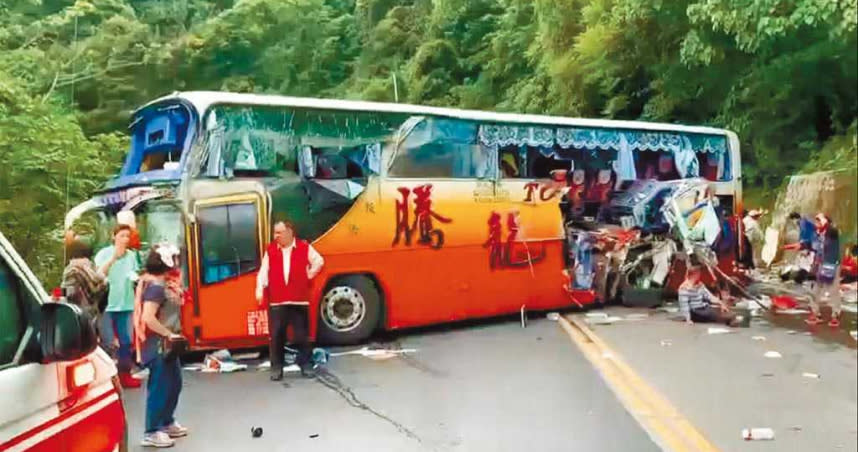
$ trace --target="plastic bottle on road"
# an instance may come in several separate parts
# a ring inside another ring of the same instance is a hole
[[[756,440],[774,440],[775,436],[773,429],[769,428],[751,428],[747,429],[743,429],[742,434],[743,439],[747,441]]]

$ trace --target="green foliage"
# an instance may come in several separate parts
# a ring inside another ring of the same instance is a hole
[[[118,170],[118,166],[107,162],[118,162],[126,140],[121,135],[115,134],[85,137],[73,113],[58,104],[44,102],[27,94],[19,83],[0,71],[0,228],[44,281],[57,281],[62,267],[62,220],[68,205],[85,200],[110,175]]]
[[[144,102],[174,90],[208,89],[417,103],[492,110],[704,124],[734,129],[742,139],[745,183],[749,189],[774,187],[792,172],[841,166],[854,161],[858,102],[858,0],[133,0],[0,0],[0,189],[0,226],[35,264],[37,255],[54,256],[36,264],[43,276],[56,275],[58,227],[65,207],[66,183],[72,203],[87,196],[115,167],[124,146],[119,135],[103,135],[123,131],[130,111]]]

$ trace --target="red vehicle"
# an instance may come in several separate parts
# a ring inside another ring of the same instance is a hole
[[[96,335],[89,318],[76,306],[63,303],[54,303],[5,237],[0,232],[0,408],[0,452],[34,451],[105,452],[126,450],[126,421],[116,367],[108,355],[97,347]]]

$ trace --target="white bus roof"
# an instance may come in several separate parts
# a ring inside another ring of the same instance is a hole
[[[164,101],[182,99],[193,105],[200,114],[204,114],[211,105],[221,104],[275,106],[352,111],[365,111],[446,117],[481,122],[508,123],[557,126],[621,129],[660,132],[675,132],[714,135],[732,135],[728,130],[716,128],[663,123],[579,118],[524,114],[506,113],[433,107],[405,104],[323,99],[210,91],[190,91],[188,92],[176,92],[152,101],[139,109]]]

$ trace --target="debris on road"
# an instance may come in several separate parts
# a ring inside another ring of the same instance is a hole
[[[663,339],[662,341],[661,339],[660,345],[663,347],[667,347],[672,346],[672,342],[671,340]]]
[[[630,321],[632,321],[645,320],[649,318],[649,315],[645,313],[632,313],[634,314],[629,314],[625,316],[625,320]]]
[[[723,334],[727,334],[732,332],[733,331],[727,328],[717,327],[709,327],[708,330],[708,334],[711,335]]]
[[[200,371],[204,373],[228,373],[245,370],[249,367],[245,364],[236,363],[228,350],[224,349],[207,355],[204,360],[203,365]]]
[[[754,440],[774,440],[775,436],[774,430],[770,428],[752,428],[748,429],[742,429],[742,438],[747,441]]]
[[[336,357],[350,355],[359,355],[377,360],[381,360],[388,359],[401,354],[416,353],[417,349],[371,349],[367,347],[360,348],[362,349],[328,354],[331,357]]]
[[[805,372],[802,375],[803,377],[811,379],[820,379],[820,375],[815,373]]]
[[[752,336],[752,338],[751,339],[755,341],[766,341],[766,337],[764,336]]]
[[[205,356],[203,363],[191,364],[183,367],[183,370],[188,371],[207,373],[228,373],[245,370],[249,367],[245,364],[236,363],[233,357],[228,350],[224,349],[209,354]]]
[[[283,367],[284,373],[298,372],[302,369],[296,364],[290,364]],[[257,366],[257,371],[267,370],[271,368],[271,361],[265,361]]]
[[[843,303],[858,303],[858,290],[854,289],[855,284],[853,283],[850,288],[846,289],[842,296]]]
[[[755,300],[746,298],[743,298],[739,301],[735,303],[734,307],[738,309],[747,310],[759,310],[763,308],[768,309],[772,307],[772,300],[769,296],[762,295],[759,300]]]
[[[778,358],[782,358],[782,356],[779,352],[775,351],[768,351],[763,355],[767,358],[777,359]]]
[[[679,308],[675,306],[669,306],[665,305],[667,306],[662,306],[656,309],[656,311],[663,312],[670,314],[675,314],[679,312]]]
[[[225,349],[221,349],[214,352],[208,355],[210,357],[220,360],[231,360],[233,359],[229,350]]]
[[[261,437],[263,433],[263,429],[260,427],[252,427],[251,429],[251,433],[253,438],[257,438]]]
[[[320,348],[313,348],[311,356],[311,360],[314,364],[319,365],[325,364],[329,361],[330,353],[326,349]]]
[[[319,437],[319,434],[313,434],[309,435],[309,438],[314,439]]]
[[[774,295],[771,296],[772,306],[776,308],[780,311],[794,309],[798,307],[798,303],[796,299],[788,295]]]
[[[559,315],[557,312],[551,312],[546,315],[547,319],[551,321],[558,321],[560,316]]]
[[[773,373],[765,373],[761,374],[761,377],[773,377],[776,375]]]
[[[779,314],[790,315],[802,315],[809,314],[810,311],[806,309],[792,308],[794,309],[786,309],[775,311]]]
[[[238,361],[254,360],[259,358],[260,356],[260,352],[250,352],[248,353],[244,353],[233,355],[233,360]]]
[[[596,325],[607,325],[623,320],[621,317],[614,316],[610,316],[606,313],[602,312],[595,312],[591,313],[587,313],[585,321],[589,324]]]

